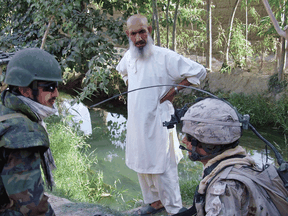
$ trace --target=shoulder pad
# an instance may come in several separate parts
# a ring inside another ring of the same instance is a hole
[[[22,148],[36,147],[39,146],[49,147],[49,140],[48,135],[46,131],[43,126],[42,126],[36,122],[34,122],[27,118],[23,117],[19,117],[17,118],[12,118],[0,123],[0,147],[4,147],[13,149]]]

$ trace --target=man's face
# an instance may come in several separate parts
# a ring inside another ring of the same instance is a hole
[[[136,20],[129,28],[126,32],[127,36],[130,38],[133,43],[137,48],[141,49],[145,46],[146,46],[148,38],[148,34],[151,33],[152,29],[152,27],[151,26],[147,27],[147,26],[142,24],[140,21],[141,20]]]
[[[59,94],[57,87],[57,83],[55,82],[45,82],[39,81],[38,84],[38,89],[37,102],[41,104],[49,107],[52,108],[54,103]],[[19,87],[19,90],[22,95],[29,98],[34,99],[33,92],[31,88],[29,87]]]
[[[54,82],[38,82],[38,94],[37,99],[40,104],[41,102],[41,104],[52,108],[54,103],[55,103],[56,99],[59,95],[59,94],[56,83]]]
[[[186,145],[187,149],[192,150],[192,145],[190,140],[189,142],[186,136],[182,139],[182,143],[184,143]],[[195,151],[197,153],[204,156],[208,155],[202,147],[199,147],[199,145],[197,145]],[[200,161],[204,164],[206,164],[209,159],[205,159],[207,160],[202,160]],[[189,153],[190,157],[192,154],[190,151]]]

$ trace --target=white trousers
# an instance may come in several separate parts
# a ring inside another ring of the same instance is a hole
[[[154,202],[160,200],[168,213],[175,214],[179,212],[182,207],[182,203],[179,184],[178,174],[178,170],[173,148],[170,148],[170,161],[165,172],[160,174],[147,174],[137,173],[145,204],[149,204]]]

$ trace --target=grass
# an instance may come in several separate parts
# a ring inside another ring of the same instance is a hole
[[[56,186],[54,192],[67,198],[83,202],[94,202],[100,200],[104,193],[109,193],[110,188],[105,185],[103,181],[103,176],[101,172],[94,172],[90,169],[93,163],[97,163],[97,159],[95,156],[92,161],[86,151],[89,146],[85,141],[85,136],[81,136],[64,122],[55,116],[50,118],[47,124],[47,129],[49,134],[51,150],[53,154],[57,169],[53,171]]]

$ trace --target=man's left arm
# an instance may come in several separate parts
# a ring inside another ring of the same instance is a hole
[[[175,95],[179,92],[178,91],[184,88],[186,88],[182,86],[179,86],[171,88],[168,92],[160,101],[160,103],[162,103],[167,100],[168,100],[172,103],[173,100]],[[185,79],[180,82],[179,85],[181,85],[188,86],[192,84],[187,80],[187,79],[186,77]]]
[[[178,54],[174,52],[172,52],[169,56],[168,64],[167,68],[168,72],[171,77],[174,77],[175,80],[180,78],[180,80],[182,76],[184,79],[179,83],[177,84],[187,86],[191,85],[195,85],[196,86],[200,84],[200,81],[205,79],[207,73],[206,68],[202,65],[196,62]],[[166,95],[160,100],[160,103],[162,103],[166,100],[173,101],[174,97],[178,92],[180,90],[186,87],[178,86],[170,89]]]

